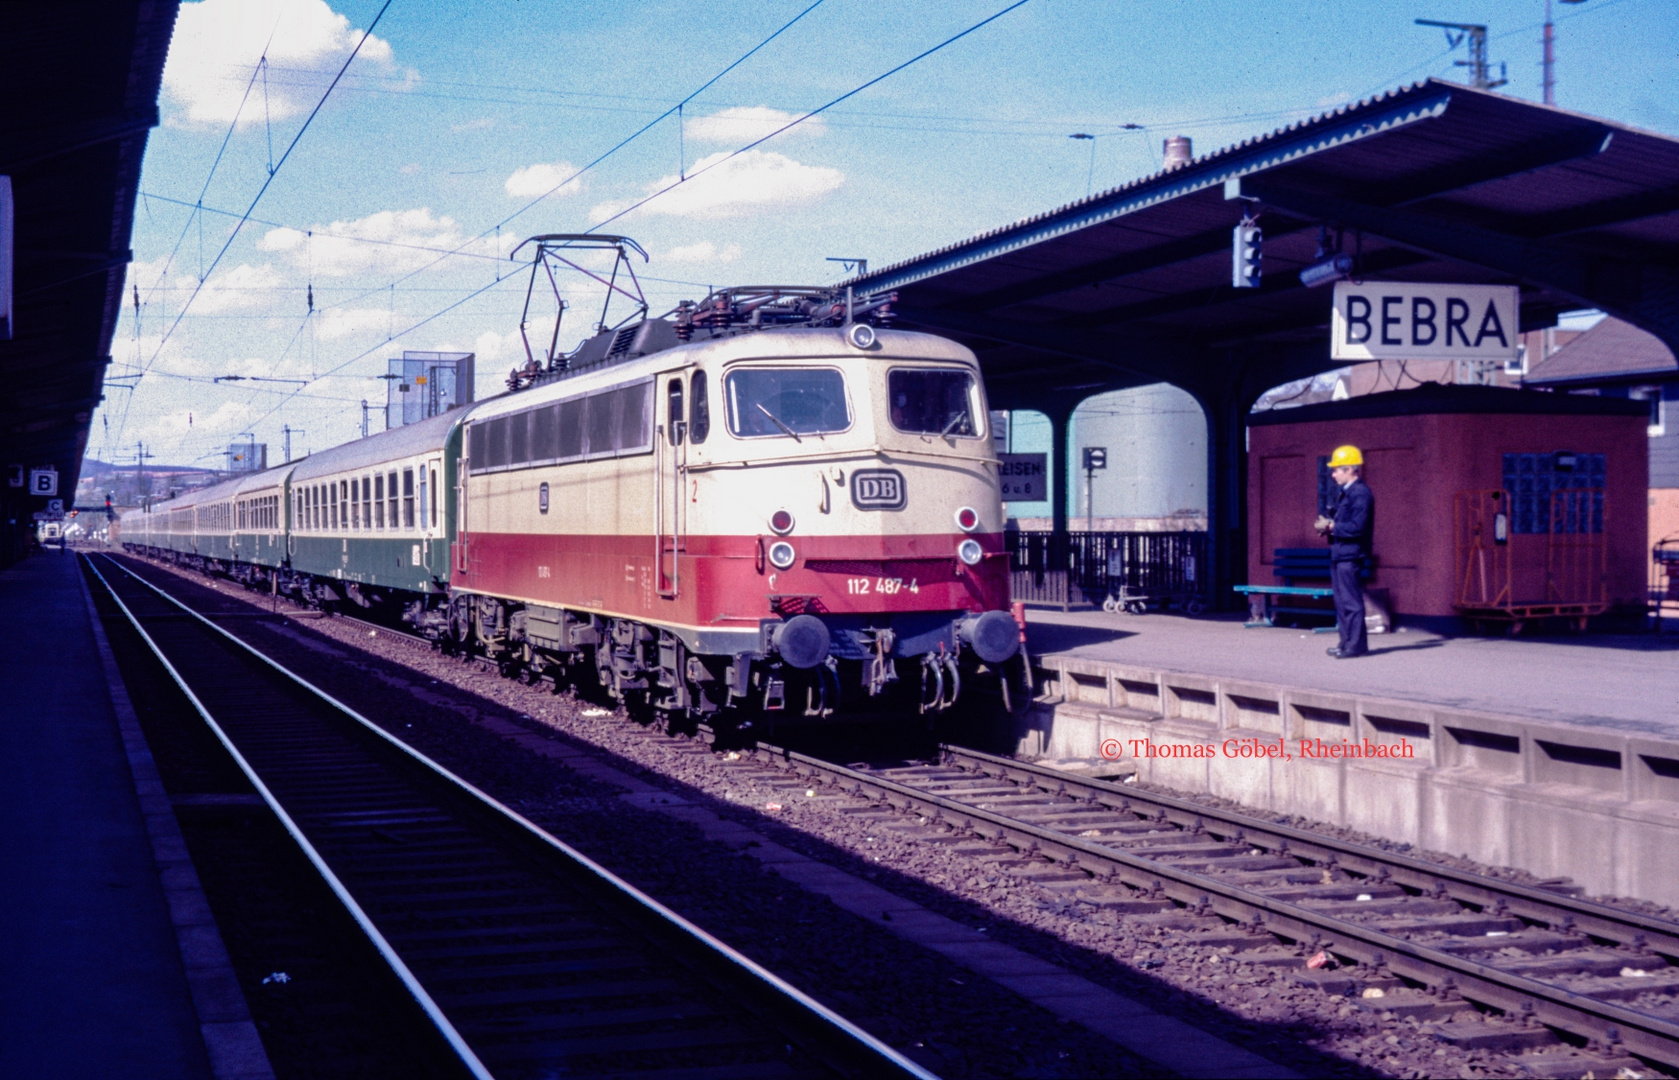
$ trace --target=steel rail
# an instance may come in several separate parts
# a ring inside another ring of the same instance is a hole
[[[838,779],[841,787],[895,807],[917,811],[936,821],[1092,872],[1100,880],[1116,880],[1141,890],[1160,888],[1167,897],[1296,942],[1318,938],[1329,952],[1438,988],[1448,979],[1463,997],[1515,1015],[1529,1014],[1539,1023],[1592,1039],[1621,1043],[1632,1053],[1671,1065],[1679,1065],[1679,1024],[1480,963],[1201,874],[1013,818],[891,780],[794,751],[760,744],[759,751],[792,766]]]
[[[1642,935],[1648,948],[1679,961],[1679,924],[1637,912],[1620,910],[1599,903],[1522,884],[1497,879],[1226,810],[1093,778],[1075,776],[1048,767],[949,744],[940,746],[948,761],[967,762],[984,774],[1026,781],[1045,791],[1060,789],[1118,810],[1117,802],[1145,803],[1165,809],[1167,820],[1190,830],[1199,825],[1215,835],[1243,835],[1243,842],[1270,852],[1301,856],[1319,864],[1331,860],[1342,868],[1369,874],[1386,867],[1392,882],[1427,889],[1443,882],[1452,898],[1479,908],[1503,899],[1511,914],[1555,925],[1563,918],[1573,918],[1575,929],[1625,945]],[[1231,829],[1221,834],[1220,824]]]
[[[181,610],[366,730],[495,814],[664,925],[700,947],[710,957],[804,1015],[806,1022],[830,1045],[847,1043],[872,1059],[870,1075],[912,1077],[916,1080],[938,1080],[937,1076],[685,918],[426,755],[407,744],[349,706],[107,555],[104,559]],[[339,892],[343,888],[316,853],[166,659],[104,577],[93,570],[198,709],[306,851]],[[388,958],[417,995],[426,993],[392,949]],[[371,936],[379,934],[345,889],[339,894]],[[449,1024],[439,1009],[434,1013],[439,1024]],[[490,1076],[478,1063],[474,1076]],[[471,1055],[471,1049],[460,1041],[460,1051]],[[373,939],[389,950],[381,935]]]
[[[109,581],[88,556],[88,566],[144,642],[250,782],[296,844],[460,1060],[465,1069],[478,1080],[494,1080],[492,1075],[400,956],[266,784]],[[144,584],[151,584],[107,557],[110,563]]]

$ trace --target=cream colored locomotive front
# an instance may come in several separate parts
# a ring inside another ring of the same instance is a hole
[[[805,613],[837,618],[893,613],[972,613],[1007,607],[1006,555],[1001,552],[1002,510],[982,385],[972,353],[945,338],[881,330],[867,348],[857,348],[839,328],[768,331],[689,345],[559,381],[479,408],[469,422],[455,590],[627,620],[674,631],[694,653],[735,654],[760,650],[764,625]],[[567,417],[589,428],[582,443],[565,426]]]

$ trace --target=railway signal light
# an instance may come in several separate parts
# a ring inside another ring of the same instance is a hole
[[[1232,288],[1259,288],[1261,284],[1262,230],[1256,221],[1245,217],[1233,230],[1232,273]]]
[[[1106,448],[1102,447],[1084,447],[1083,452],[1083,466],[1085,470],[1090,471],[1105,469],[1107,467]]]

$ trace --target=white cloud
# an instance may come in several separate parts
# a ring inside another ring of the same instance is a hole
[[[281,274],[270,264],[259,265],[241,264],[231,269],[212,275],[201,289],[188,312],[189,319],[194,314],[205,315],[276,307],[274,291],[287,284]],[[194,279],[186,277],[175,279],[178,286],[191,283]]]
[[[416,175],[422,171],[421,165],[417,163],[409,163],[401,166],[399,172],[403,175],[407,176]]]
[[[687,120],[684,127],[687,138],[700,142],[742,145],[764,137],[796,119],[801,114],[779,110],[765,106],[736,106],[711,115]],[[814,116],[786,132],[786,136],[799,135],[818,137],[828,132],[823,116]]]
[[[803,164],[778,153],[753,149],[730,159],[727,152],[720,152],[697,161],[686,182],[648,203],[636,213],[709,219],[738,216],[759,208],[792,206],[816,201],[844,184],[844,174],[837,169]],[[591,221],[601,222],[635,203],[635,199],[598,204],[591,212]],[[649,194],[678,183],[678,176],[670,175],[646,186]]]
[[[137,435],[140,440],[149,444],[177,444],[184,437],[190,435],[198,437],[233,436],[242,433],[255,414],[255,408],[243,401],[226,401],[207,414],[202,408],[183,408],[163,414],[141,427]]]
[[[510,197],[531,198],[545,195],[551,191],[560,196],[575,194],[582,189],[581,178],[553,191],[578,169],[566,161],[550,163],[538,163],[516,169],[507,179],[504,184],[506,192]]]
[[[187,124],[221,125],[232,121],[237,113],[242,128],[295,116],[312,107],[363,34],[346,16],[335,13],[324,0],[206,0],[181,5],[163,76],[163,88],[170,101],[184,108]],[[390,42],[372,35],[361,48],[350,76],[370,74],[369,67],[397,75]],[[268,64],[266,96],[260,77],[241,111],[240,105],[265,45]],[[406,81],[410,86],[417,77],[410,70]]]
[[[443,252],[461,248],[475,254],[494,254],[492,239],[468,242],[455,221],[447,216],[434,217],[428,208],[378,212],[359,219],[313,227],[312,234],[288,226],[270,230],[258,241],[259,250],[284,253],[296,268],[310,270],[315,276],[340,277],[366,272],[403,272],[429,264]]]
[[[388,309],[366,308],[327,308],[317,312],[315,332],[321,340],[336,340],[370,330],[380,330],[389,332],[393,324],[392,314]]]
[[[213,274],[200,289],[197,276],[177,259],[172,265],[161,257],[153,261],[131,263],[128,272],[129,283],[137,283],[143,303],[149,306],[148,318],[172,318],[196,291],[196,295],[186,317],[263,309],[275,305],[274,291],[289,284],[271,264],[242,264]],[[131,284],[125,287],[125,294],[132,295]]]
[[[475,342],[473,351],[478,359],[487,362],[496,362],[508,356],[518,360],[524,360],[524,345],[517,330],[506,333],[498,333],[492,330],[487,330],[478,336]]]
[[[663,261],[671,263],[728,263],[736,261],[743,252],[739,244],[731,243],[718,250],[710,241],[703,241],[698,243],[676,247],[665,254]]]

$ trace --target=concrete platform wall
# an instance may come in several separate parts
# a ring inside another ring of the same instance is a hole
[[[1042,697],[1020,724],[1018,753],[1033,757],[1103,757],[1133,762],[1143,780],[1360,830],[1379,837],[1552,877],[1570,877],[1593,894],[1630,896],[1679,906],[1679,752],[1679,741],[1639,738],[1580,727],[1375,698],[1137,667],[1064,656],[1041,659]],[[1329,756],[1338,746],[1367,750],[1385,746],[1388,757]]]

